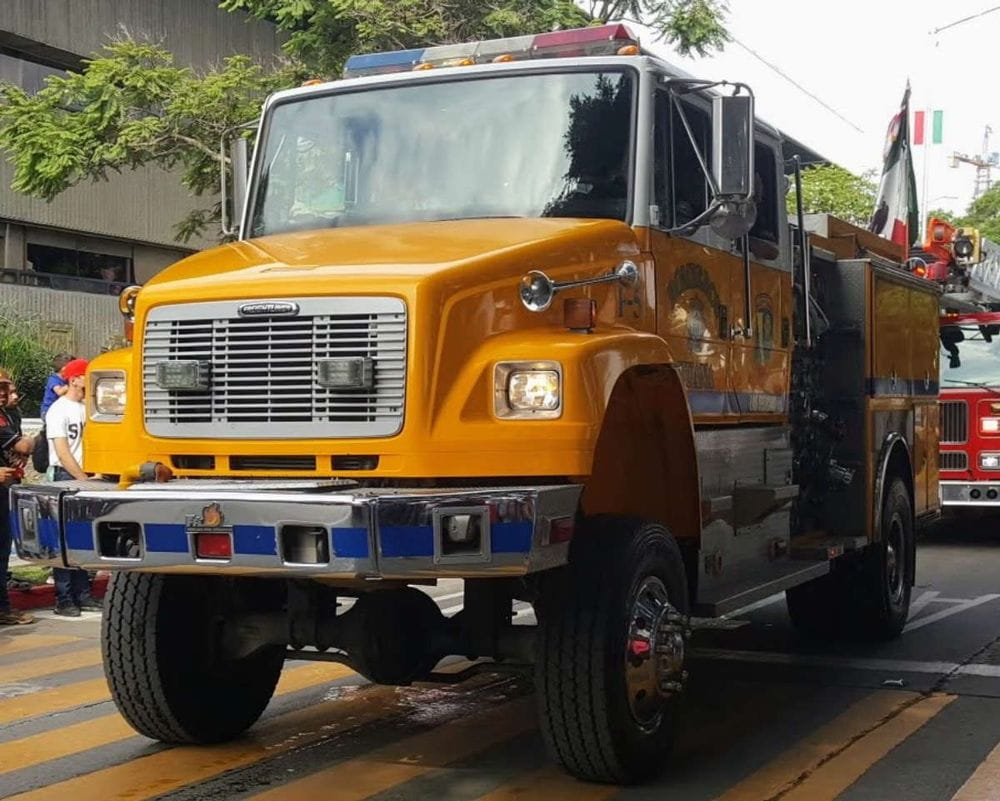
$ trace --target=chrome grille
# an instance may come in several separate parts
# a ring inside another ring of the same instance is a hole
[[[407,322],[405,304],[396,298],[296,298],[300,313],[294,316],[239,316],[240,301],[183,304],[152,308],[146,323],[142,344],[145,427],[151,434],[168,437],[244,438],[337,437],[371,437],[395,435],[402,427],[405,387]],[[374,366],[374,386],[364,389],[331,389],[318,384],[318,360],[353,357],[371,358]],[[156,382],[156,363],[171,360],[198,360],[210,364],[210,389],[203,391],[175,391],[162,389]]]
[[[940,442],[945,443],[966,443],[968,436],[968,405],[966,401],[940,401],[941,433]]]
[[[942,470],[966,470],[968,466],[966,453],[962,451],[941,451],[939,455],[939,468]]]

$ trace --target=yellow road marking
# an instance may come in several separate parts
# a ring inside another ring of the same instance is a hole
[[[533,699],[521,699],[480,714],[446,723],[432,730],[413,736],[298,780],[253,796],[254,801],[358,801],[478,753],[531,729],[535,724]]]
[[[1000,795],[1000,745],[997,745],[952,798],[951,801],[996,801]]]
[[[224,773],[329,737],[386,716],[387,709],[399,704],[398,693],[391,687],[368,687],[356,692],[352,698],[336,699],[275,717],[252,729],[246,737],[231,743],[214,746],[180,746],[54,784],[9,797],[4,801],[64,801],[67,797],[79,801],[105,801],[112,799],[142,801],[211,779]]]
[[[813,732],[808,736],[718,797],[716,801],[758,801],[772,798],[791,787],[798,778],[819,766],[829,755],[842,749],[862,733],[872,729],[904,705],[918,697],[917,693],[897,691],[878,691],[861,699],[840,715]]]
[[[553,767],[546,767],[513,780],[478,798],[474,801],[606,801],[621,791],[620,787],[585,783],[572,778]]]
[[[78,642],[84,638],[70,636],[56,635],[22,634],[17,635],[0,636],[0,656],[21,652],[38,648],[47,648],[72,642]]]
[[[17,682],[70,670],[93,666],[101,663],[102,659],[100,648],[82,650],[53,656],[23,661],[5,666],[0,666],[0,684],[6,683]]]
[[[938,694],[926,698],[906,708],[880,726],[859,739],[836,756],[821,765],[810,775],[782,797],[780,801],[832,801],[858,779],[872,766],[936,715],[944,708],[955,700],[956,696]]]
[[[108,700],[109,696],[106,680],[103,676],[99,678],[69,684],[0,700],[0,724],[5,724],[10,722],[67,710],[76,707]]]
[[[57,730],[48,731],[0,744],[0,775],[52,760],[95,748],[138,735],[117,712],[90,720],[65,726]],[[311,663],[307,665],[285,668],[274,694],[279,696],[352,675],[352,671],[341,665],[325,663]]]

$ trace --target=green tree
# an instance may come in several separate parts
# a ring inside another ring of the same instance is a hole
[[[970,203],[965,215],[956,222],[957,225],[977,228],[981,234],[995,242],[1000,243],[1000,183],[992,187],[981,196]]]
[[[730,38],[724,24],[728,8],[725,0],[590,0],[581,7],[571,0],[453,0],[444,3],[439,0],[221,0],[222,8],[244,11],[258,18],[272,21],[289,35],[284,48],[289,55],[305,65],[315,75],[326,76],[339,75],[345,58],[352,53],[413,48],[431,45],[526,34],[622,19],[646,23],[682,53],[696,52],[702,55],[713,49],[721,49]]]
[[[873,211],[877,189],[875,170],[869,170],[858,176],[836,165],[821,165],[803,168],[802,179],[803,207],[806,213],[827,213],[859,226],[866,227]],[[793,216],[796,212],[795,187],[787,196],[788,213]]]
[[[87,61],[82,72],[50,77],[44,89],[32,96],[13,84],[0,84],[0,145],[14,166],[13,190],[50,200],[66,189],[84,180],[106,180],[109,174],[150,164],[179,169],[182,183],[196,196],[213,195],[219,182],[219,140],[224,131],[258,115],[262,98],[272,91],[290,84],[293,69],[268,69],[241,55],[225,59],[219,67],[200,74],[176,65],[172,55],[155,44],[127,39],[112,42]],[[218,202],[213,199],[206,208],[196,210],[177,225],[178,238],[186,240],[218,219]]]
[[[46,344],[44,325],[38,318],[29,316],[9,306],[0,306],[0,367],[8,371],[14,378],[21,398],[20,409],[25,416],[37,414],[55,353]]]
[[[207,202],[176,225],[177,238],[183,241],[216,228],[221,213],[216,193],[220,168],[219,140],[224,132],[257,116],[263,99],[272,91],[291,86],[306,76],[338,76],[348,54],[524,34],[621,18],[641,18],[684,51],[704,52],[725,43],[725,0],[625,0],[590,2],[589,14],[570,0],[380,0],[219,0],[221,7],[272,21],[287,34],[288,64],[265,67],[244,56],[229,57],[215,68],[200,73],[177,65],[172,55],[157,44],[125,38],[113,41],[85,62],[82,72],[48,79],[45,88],[32,96],[12,84],[0,84],[0,147],[14,167],[13,190],[49,200],[82,181],[106,180],[109,174],[149,165],[179,170],[182,184]]]

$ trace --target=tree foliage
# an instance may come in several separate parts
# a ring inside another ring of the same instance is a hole
[[[220,0],[224,9],[244,11],[258,18],[271,21],[288,34],[285,51],[319,76],[338,75],[347,56],[355,52],[373,52],[526,34],[622,19],[637,21],[648,25],[684,54],[695,52],[702,55],[713,49],[721,49],[730,38],[725,26],[727,7],[726,0],[590,0],[581,6],[570,0],[354,0]]]
[[[803,205],[806,213],[827,213],[859,226],[866,228],[874,208],[877,189],[874,170],[870,170],[858,176],[836,165],[807,166],[802,172],[802,183]],[[792,191],[787,194],[787,206],[790,216],[796,213],[796,194]]]
[[[595,0],[583,8],[570,0],[252,0],[217,0],[222,7],[271,21],[286,33],[287,64],[267,68],[245,56],[231,56],[204,73],[177,65],[173,56],[155,42],[119,38],[85,61],[82,72],[50,77],[42,90],[32,96],[13,84],[0,84],[0,147],[14,166],[13,190],[49,200],[82,181],[107,179],[110,174],[149,165],[179,170],[183,185],[207,202],[176,225],[178,240],[217,231],[220,209],[216,194],[220,166],[219,141],[224,132],[257,116],[264,97],[274,90],[293,85],[304,76],[338,76],[348,54],[525,34],[616,19],[634,19],[649,24],[682,52],[704,53],[727,42],[725,0]]]
[[[994,242],[1000,243],[1000,183],[992,187],[979,197],[970,203],[965,215],[957,220],[954,225],[973,227],[979,230],[981,234]]]
[[[214,193],[219,183],[219,139],[226,129],[257,116],[263,96],[289,83],[291,69],[269,70],[245,56],[230,56],[216,68],[201,74],[175,64],[173,56],[156,44],[124,38],[111,43],[86,62],[82,72],[50,77],[42,90],[32,96],[13,84],[0,84],[0,145],[14,166],[13,190],[50,200],[69,187],[85,180],[106,180],[109,174],[150,164],[179,169],[182,183],[196,196]],[[207,209],[196,210],[176,227],[180,239],[188,239],[218,218],[215,201]]]
[[[38,410],[55,353],[46,344],[44,325],[38,318],[28,316],[9,306],[1,306],[0,311],[0,367],[8,371],[14,379],[21,397],[20,408],[22,413],[34,415]]]

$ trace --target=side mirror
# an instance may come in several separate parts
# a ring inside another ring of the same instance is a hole
[[[713,97],[713,144],[712,173],[718,200],[749,200],[753,198],[754,184],[754,157],[753,138],[754,122],[753,97],[749,95],[731,95]]]
[[[234,236],[238,235],[247,196],[249,167],[248,146],[247,140],[238,128],[225,132],[220,143],[221,225],[224,236]],[[234,138],[227,141],[229,135]]]
[[[752,95],[714,96],[712,117],[713,127],[712,180],[717,208],[710,221],[711,228],[719,235],[731,240],[741,238],[750,231],[756,220],[756,205],[754,199],[754,112]]]

